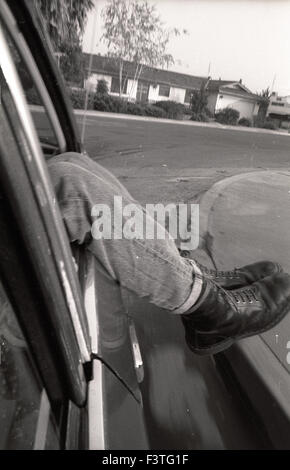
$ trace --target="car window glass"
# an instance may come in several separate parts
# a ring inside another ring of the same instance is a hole
[[[31,74],[23,59],[22,55],[25,51],[19,52],[13,40],[4,27],[4,31],[11,54],[19,76],[31,113],[40,142],[44,152],[47,155],[59,153],[59,148],[58,141],[42,99],[38,91]]]

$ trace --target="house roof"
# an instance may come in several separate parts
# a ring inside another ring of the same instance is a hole
[[[155,84],[164,84],[192,90],[201,88],[206,82],[208,78],[184,74],[172,71],[155,68],[144,65],[139,79]],[[91,69],[92,73],[96,72],[115,76],[119,76],[119,68],[116,59],[93,54],[92,63],[92,67]],[[124,61],[124,77],[130,78],[134,78],[136,69],[136,65],[132,62]],[[89,64],[90,54],[84,53],[87,69]]]
[[[257,101],[261,100],[261,97],[258,95],[242,89],[237,89],[226,87],[222,87],[222,88],[220,91],[222,94],[223,92],[229,94],[236,96],[241,96],[241,97],[253,99]]]
[[[259,100],[262,98],[258,95],[253,93],[243,84],[239,81],[217,80],[210,80],[207,86],[207,90],[211,92],[221,93],[225,93],[230,94],[236,96],[246,97],[252,99]],[[239,85],[236,87],[232,87],[229,85]]]
[[[214,80],[210,79],[207,89],[210,91],[219,91],[220,87],[224,87],[224,86],[236,83],[238,83],[238,81],[234,80],[230,81],[228,80],[224,80],[218,79],[220,80]]]

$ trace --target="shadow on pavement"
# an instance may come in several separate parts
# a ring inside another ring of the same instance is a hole
[[[145,378],[141,387],[143,396],[145,417],[147,425],[151,449],[179,449],[183,450],[212,449],[264,449],[266,444],[254,428],[250,419],[246,416],[244,407],[234,394],[225,385],[215,363],[211,357],[199,357],[192,354],[185,344],[183,327],[179,318],[144,302],[137,300],[134,304],[134,318],[140,343],[145,369]]]

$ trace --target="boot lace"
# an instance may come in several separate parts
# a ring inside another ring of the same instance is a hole
[[[205,275],[212,276],[218,278],[238,278],[240,277],[238,271],[236,270],[228,270],[230,271],[218,270],[210,269],[206,267],[202,266],[202,269],[205,274]]]
[[[237,291],[231,291],[231,293],[234,298],[236,303],[249,303],[258,302],[259,300],[256,293],[255,289],[250,287],[245,289],[241,289]]]

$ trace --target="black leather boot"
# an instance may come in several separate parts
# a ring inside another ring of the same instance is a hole
[[[282,267],[277,263],[269,261],[260,261],[243,267],[228,271],[211,269],[206,267],[194,260],[205,278],[210,279],[217,283],[222,287],[226,289],[234,289],[249,285],[256,281],[275,274],[282,272]],[[190,252],[185,250],[179,250],[181,256],[190,259]]]
[[[199,299],[188,313],[181,316],[185,328],[187,344],[192,351],[200,355],[216,354],[232,345],[235,340],[259,334],[270,329],[280,322],[290,310],[290,274],[280,273],[265,278],[245,288],[230,290],[225,290],[214,282],[205,279],[203,290]]]

